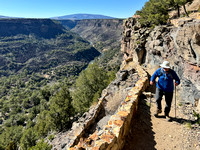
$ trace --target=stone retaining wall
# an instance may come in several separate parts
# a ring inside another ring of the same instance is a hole
[[[114,115],[112,115],[107,123],[101,131],[96,131],[88,137],[86,138],[82,137],[81,136],[79,141],[76,145],[72,145],[69,149],[70,150],[82,149],[93,150],[101,150],[105,149],[110,150],[117,150],[122,149],[125,143],[126,135],[127,137],[130,128],[130,124],[133,117],[134,117],[137,110],[138,105],[139,97],[141,94],[147,87],[149,83],[148,74],[143,70],[141,66],[137,65],[136,69],[140,77],[135,86],[129,92],[126,98],[118,109]],[[97,105],[102,106],[104,102],[104,99],[101,99]]]

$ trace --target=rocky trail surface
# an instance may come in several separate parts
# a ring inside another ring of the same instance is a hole
[[[200,150],[200,126],[194,123],[195,119],[192,112],[193,108],[191,104],[183,104],[185,105],[176,104],[176,119],[175,116],[175,102],[173,98],[172,106],[170,114],[172,121],[170,122],[166,121],[163,111],[157,119],[153,114],[154,114],[156,110],[156,106],[153,94],[147,93],[149,94],[142,95],[141,100],[138,106],[138,113],[135,118],[132,122],[130,133],[127,138],[127,142],[123,149],[126,150]],[[163,97],[162,103],[163,109],[165,104]]]

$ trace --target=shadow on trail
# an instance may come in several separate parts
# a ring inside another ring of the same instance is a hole
[[[163,115],[161,116],[156,116],[156,118],[167,118]]]
[[[193,120],[189,120],[181,118],[176,118],[178,117],[174,118],[176,117],[171,117],[172,121],[176,122],[180,124],[184,124],[188,123],[195,124],[197,122]]]
[[[123,149],[124,150],[155,150],[155,147],[156,143],[154,139],[154,134],[155,134],[152,130],[152,126],[151,117],[150,108],[147,104],[146,99],[145,100],[146,96],[145,95],[141,95],[138,104],[138,110],[136,114],[131,122],[131,128],[129,132],[129,134],[126,139],[126,143]]]

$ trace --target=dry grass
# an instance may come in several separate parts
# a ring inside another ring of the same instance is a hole
[[[117,109],[123,100],[125,100],[126,94],[126,92],[120,91],[121,92],[117,92],[113,95],[109,95],[108,99],[106,96],[106,98],[108,101],[106,107],[106,111],[110,114],[114,114],[114,113]]]

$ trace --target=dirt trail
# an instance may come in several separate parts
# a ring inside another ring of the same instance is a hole
[[[188,121],[182,113],[181,107],[177,106],[176,115],[176,119],[175,116],[174,100],[173,102],[171,110],[170,115],[172,118],[172,122],[168,122],[164,117],[164,112],[161,113],[159,118],[156,118],[153,114],[155,113],[156,109],[156,105],[154,101],[154,98],[152,96],[151,100],[144,95],[142,95],[140,100],[139,103],[138,112],[136,116],[132,122],[130,133],[127,138],[127,142],[123,149],[124,150],[200,150],[200,142],[197,136],[200,135],[200,127],[193,131],[191,128],[186,126],[185,122],[189,122]],[[162,101],[162,107],[164,108],[165,104],[164,99]]]

